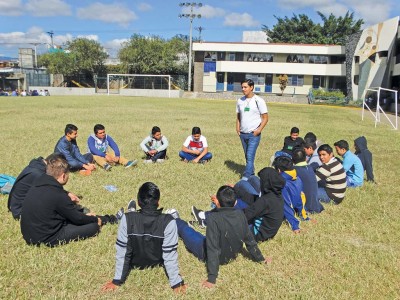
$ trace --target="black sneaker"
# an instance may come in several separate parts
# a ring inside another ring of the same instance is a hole
[[[199,213],[204,211],[198,209],[194,206],[192,206],[191,212],[194,217],[195,221],[198,223],[200,227],[204,228],[205,227],[204,220],[200,217]]]
[[[136,211],[136,204],[135,200],[132,199],[128,204],[128,212],[132,212]]]

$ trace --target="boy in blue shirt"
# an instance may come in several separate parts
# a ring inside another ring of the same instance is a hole
[[[348,142],[344,140],[341,140],[334,143],[337,154],[343,157],[343,161],[342,164],[346,174],[347,187],[355,187],[362,186],[363,184],[364,169],[360,159],[354,154],[349,150],[349,146]]]

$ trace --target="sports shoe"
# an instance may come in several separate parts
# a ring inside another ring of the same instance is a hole
[[[110,164],[106,163],[103,167],[105,171],[110,171],[112,167]]]
[[[142,161],[144,162],[142,163],[149,164],[154,162],[150,159],[146,159]]]
[[[192,229],[197,229],[197,227],[202,228],[200,229],[205,229],[206,227],[205,223],[203,221],[202,225],[198,225],[200,224],[196,221],[191,220],[187,222],[189,227],[194,228]]]
[[[159,163],[163,163],[164,161],[164,159],[157,159],[156,162]]]
[[[199,213],[204,211],[198,209],[194,206],[192,206],[191,211],[192,215],[193,215],[195,220],[199,225],[202,229],[203,228],[205,227],[204,220],[200,217]]]
[[[79,173],[80,175],[85,176],[90,176],[91,174],[91,170],[87,170],[83,169],[85,170],[80,170]]]
[[[139,163],[138,162],[137,160],[132,160],[134,161],[128,161],[126,165],[125,164],[125,168],[129,168],[133,166],[135,166]]]
[[[178,219],[179,218],[179,214],[177,210],[173,208],[169,209],[167,209],[165,213],[168,214],[170,214],[174,219]]]
[[[124,208],[122,207],[121,206],[120,210],[118,210],[115,216],[119,222],[121,220],[124,214]]]
[[[128,204],[128,212],[132,212],[136,211],[136,204],[135,200],[131,199]]]

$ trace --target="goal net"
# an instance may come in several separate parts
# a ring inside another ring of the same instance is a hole
[[[172,83],[171,76],[169,75],[154,75],[132,74],[107,74],[107,94],[127,94],[126,90],[159,90],[170,91]]]

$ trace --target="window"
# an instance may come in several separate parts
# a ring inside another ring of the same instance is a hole
[[[229,61],[235,61],[235,53],[229,53],[228,58]]]
[[[246,79],[250,79],[254,81],[255,85],[264,85],[265,83],[265,74],[246,74]]]
[[[247,53],[244,60],[250,62],[273,62],[273,54],[263,53]]]
[[[303,86],[304,84],[304,75],[288,75],[288,81],[287,85],[290,86]]]
[[[311,55],[309,57],[309,63],[322,64],[327,64],[328,62],[328,58],[327,56]]]
[[[289,54],[287,57],[286,62],[291,63],[304,63],[304,55],[293,54]]]

